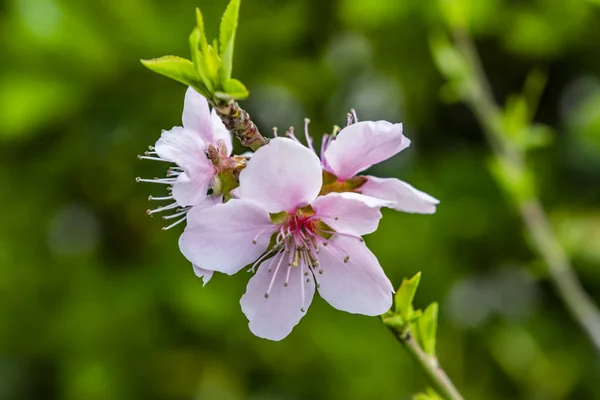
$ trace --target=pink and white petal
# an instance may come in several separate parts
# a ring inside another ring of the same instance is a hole
[[[373,316],[382,314],[389,310],[392,304],[393,287],[380,265],[377,259],[365,244],[356,239],[352,238],[334,235],[329,245],[320,247],[318,258],[323,272],[315,275],[319,286],[319,294],[332,306],[342,311]]]
[[[216,143],[213,134],[212,120],[208,103],[205,97],[200,94],[191,87],[188,87],[185,95],[183,112],[182,116],[182,120],[184,128],[191,130],[201,137],[207,144],[215,145]]]
[[[187,217],[190,222],[179,239],[179,247],[184,256],[194,264],[204,269],[221,272],[231,275],[237,272],[245,266],[255,260],[267,250],[272,233],[278,228],[270,222],[269,214],[259,206],[251,202],[240,200],[231,200],[226,203],[217,204],[212,207],[197,211],[193,208],[188,212]]]
[[[204,287],[211,279],[213,275],[214,271],[210,270],[205,270],[194,264],[192,264],[194,272],[197,277],[202,279],[203,283]]]
[[[410,145],[410,140],[403,135],[403,124],[395,124],[385,121],[363,121],[351,125],[342,129],[334,140],[330,142],[324,154],[327,164],[334,174],[342,181],[350,178],[373,165],[390,158]]]
[[[435,213],[437,204],[439,204],[439,200],[417,189],[405,182],[395,178],[381,178],[370,176],[365,176],[369,179],[357,190],[363,194],[381,199],[391,201],[393,204],[389,207],[396,210],[410,213],[431,214]]]
[[[192,170],[201,167],[207,166],[210,162],[205,154],[206,146],[205,142],[194,131],[180,127],[175,127],[170,130],[162,133],[160,138],[155,145],[155,149],[158,155],[164,159],[175,163],[186,170]]]
[[[380,211],[381,207],[389,206],[394,203],[355,193],[349,192],[342,193],[330,193],[324,196],[320,196],[312,203],[312,207],[315,212],[315,216],[332,228],[337,232],[360,236],[374,232],[377,228],[382,215]]]
[[[236,194],[239,198],[253,201],[259,204],[272,214],[283,211],[292,212],[311,203],[317,196],[321,188],[322,182],[322,173],[320,161],[316,155],[307,148],[291,139],[278,137],[273,139],[266,145],[257,150],[240,174],[240,185],[236,190]]]
[[[192,210],[188,211],[186,225],[192,227],[193,227],[198,220],[194,215],[199,212],[203,210],[211,207],[215,205],[223,202],[223,196],[217,196],[215,197],[211,195],[207,195],[204,199],[199,202],[194,204]],[[189,218],[190,213],[195,217]]]
[[[200,175],[196,180],[189,177],[188,173],[184,172],[178,176],[176,181],[173,185],[172,194],[178,204],[183,207],[190,206],[195,206],[204,202],[207,197],[207,191],[212,179],[212,174]]]
[[[262,338],[277,341],[286,337],[299,322],[310,305],[315,291],[315,285],[312,275],[304,276],[303,272],[309,272],[307,267],[288,267],[287,254],[283,253],[262,263],[257,272],[249,281],[246,292],[242,297],[240,301],[243,311],[249,321],[249,327],[253,334]],[[291,268],[290,275],[287,286],[284,285],[288,268]],[[304,288],[304,302],[302,294],[302,284]],[[268,298],[264,295],[268,292]]]
[[[213,135],[215,143],[222,139],[228,151],[227,155],[231,156],[233,147],[232,140],[232,134],[227,129],[220,118],[217,114],[214,108],[211,113],[211,119],[212,123]]]

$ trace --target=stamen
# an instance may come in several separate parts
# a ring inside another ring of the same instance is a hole
[[[277,264],[272,278],[271,279],[269,286],[266,293],[265,294],[265,298],[267,298],[271,290],[273,285],[279,269],[282,262],[285,257],[285,253],[281,252],[281,256]]]
[[[332,231],[320,228],[315,229],[317,230],[321,233],[323,233],[333,235],[337,235],[341,236],[350,237],[360,241],[363,244],[364,240],[361,236],[351,234],[334,231]]]
[[[274,137],[278,137],[278,129],[277,127],[273,127],[272,129],[273,131],[273,135]]]
[[[354,121],[354,123],[358,123],[359,122],[356,111],[353,107],[351,110],[351,111]]]
[[[150,201],[157,200],[155,201],[170,200],[174,199],[174,197],[172,196],[159,197],[149,196],[148,199]]]
[[[146,179],[138,177],[137,176],[136,181],[136,182],[155,183],[170,185],[172,185],[176,181],[175,179],[163,178]]]
[[[170,215],[166,216],[163,216],[162,219],[167,220],[175,218],[186,214],[189,210],[189,208],[185,208],[181,210],[183,211],[178,212],[175,214]]]
[[[347,113],[346,118],[347,116],[347,126],[349,126],[353,124],[353,117],[351,113]]]
[[[179,205],[175,202],[166,206],[155,208],[157,209],[150,209],[146,211],[147,215],[152,215],[152,214],[164,211],[173,209],[179,207]]]
[[[170,225],[162,228],[163,231],[170,229],[175,226],[186,220],[186,216],[185,216],[182,218]]]
[[[308,126],[310,122],[311,121],[307,118],[305,118],[305,136],[307,143],[308,148],[316,155],[317,154],[313,146],[313,140],[309,133]]]
[[[303,274],[303,264],[305,264],[301,262],[300,264],[300,268],[299,268],[301,276],[300,275],[301,284],[301,288],[302,306],[301,311],[304,312],[305,298],[305,292]]]
[[[162,158],[156,157],[147,156],[137,155],[138,159],[143,160],[141,159],[150,160],[159,161],[171,163],[172,161],[167,160]]]
[[[339,126],[335,125],[334,125],[331,137],[331,140],[335,139],[335,138],[340,131],[341,130]]]
[[[329,134],[323,134],[321,144],[320,158],[322,162],[325,162],[325,158],[324,154],[329,144]]]
[[[295,127],[291,126],[290,127],[286,132],[286,136],[287,136],[295,141],[299,143],[301,143],[297,138],[294,133],[294,128]]]

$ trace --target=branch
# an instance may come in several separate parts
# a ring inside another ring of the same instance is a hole
[[[464,400],[462,396],[458,391],[446,373],[439,365],[437,358],[429,355],[423,350],[415,339],[411,331],[410,327],[401,330],[397,329],[391,324],[386,324],[396,338],[405,348],[424,373],[432,386],[439,395],[446,400]]]
[[[549,276],[559,296],[572,316],[583,328],[598,351],[600,351],[600,310],[584,289],[564,249],[552,228],[547,215],[539,199],[533,193],[526,196],[516,196],[511,190],[506,190],[507,195],[511,196],[516,203],[536,251],[546,264]],[[470,107],[482,126],[496,156],[510,167],[519,176],[526,176],[527,172],[524,160],[525,155],[523,151],[514,146],[506,136],[502,124],[502,116],[501,109],[495,101],[488,81],[475,48],[469,36],[464,30],[455,29],[454,34],[455,45],[465,58],[471,71],[470,83],[463,99]]]

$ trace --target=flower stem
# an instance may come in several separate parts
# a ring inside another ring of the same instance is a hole
[[[573,267],[569,258],[551,226],[547,215],[539,199],[533,194],[521,197],[506,189],[507,195],[511,196],[517,205],[526,228],[531,237],[533,246],[546,265],[549,276],[557,293],[574,319],[580,324],[598,351],[600,351],[600,310],[584,289]],[[475,47],[465,30],[455,29],[454,34],[455,45],[465,58],[472,73],[471,80],[463,99],[470,107],[482,126],[496,156],[514,170],[520,176],[525,176],[527,172],[524,160],[525,155],[523,151],[514,146],[506,136],[502,124],[502,112],[500,106],[495,102],[491,89]]]
[[[439,365],[437,358],[429,355],[421,348],[409,329],[400,331],[389,325],[388,326],[396,338],[405,348],[424,373],[434,389],[440,396],[446,400],[463,400],[462,396],[458,391],[446,373]]]
[[[268,141],[265,137],[261,135],[248,113],[240,107],[238,103],[234,101],[228,102],[216,102],[212,105],[228,130],[229,130],[240,140],[241,144],[255,151],[262,146],[268,143]]]

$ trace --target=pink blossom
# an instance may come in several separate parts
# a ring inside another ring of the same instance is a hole
[[[348,312],[374,316],[385,312],[391,307],[393,288],[376,258],[366,246],[361,236],[375,231],[381,217],[380,206],[390,206],[389,202],[355,193],[335,193],[319,196],[322,185],[322,168],[318,157],[305,147],[287,138],[276,138],[256,152],[240,175],[240,185],[234,192],[238,198],[201,210],[194,208],[188,214],[189,223],[180,239],[180,250],[192,263],[205,269],[234,274],[250,263],[255,274],[250,280],[246,292],[241,299],[242,310],[248,319],[250,329],[255,335],[272,340],[280,340],[287,336],[303,316],[311,303],[315,290],[335,308]]]
[[[168,195],[159,197],[149,196],[149,200],[168,201],[167,205],[147,210],[148,215],[164,212],[173,212],[162,218],[174,222],[164,227],[164,230],[172,228],[186,220],[186,215],[192,207],[198,210],[210,207],[222,201],[222,194],[213,190],[220,165],[227,165],[232,151],[232,137],[214,111],[210,112],[207,100],[191,87],[186,91],[182,119],[183,127],[174,127],[168,131],[164,131],[154,147],[138,158],[173,163],[177,165],[169,168],[165,178],[143,179],[137,177],[137,182],[147,182],[167,185]],[[194,265],[194,272],[207,283],[212,276],[212,272]],[[212,151],[214,156],[212,161],[207,156],[208,151]],[[211,189],[213,194],[208,194]]]
[[[403,135],[403,124],[395,124],[385,121],[364,121],[351,124],[344,128],[336,135],[324,136],[321,151],[321,159],[324,169],[334,176],[338,187],[347,181],[350,190],[377,198],[390,201],[393,209],[406,212],[428,214],[435,213],[438,200],[405,182],[395,178],[380,178],[368,175],[357,175],[362,171],[399,153],[410,145],[410,140]]]

